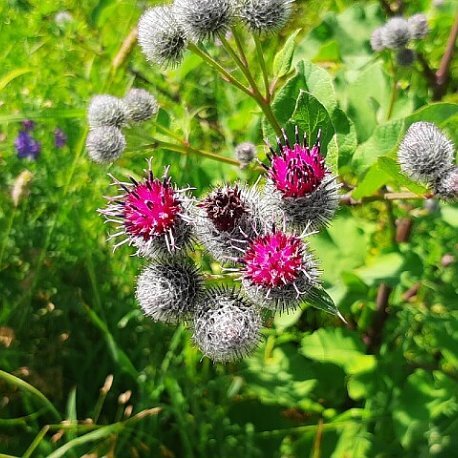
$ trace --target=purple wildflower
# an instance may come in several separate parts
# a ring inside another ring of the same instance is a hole
[[[34,121],[29,119],[26,119],[22,121],[22,125],[23,129],[27,132],[33,131],[35,127],[35,123]]]
[[[25,131],[21,130],[18,135],[15,141],[15,147],[17,152],[18,158],[25,158],[29,157],[32,159],[36,159],[39,154],[41,150],[41,144],[36,140],[29,134]]]
[[[63,148],[67,143],[67,136],[63,130],[57,127],[54,131],[54,137],[55,147],[58,148]]]

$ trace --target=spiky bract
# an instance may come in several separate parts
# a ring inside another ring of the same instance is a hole
[[[200,303],[194,316],[194,332],[193,337],[196,344],[204,354],[215,362],[226,362],[244,357],[254,350],[260,341],[260,330],[262,322],[258,309],[242,298],[237,290],[224,288],[225,289],[213,289],[208,291]]]
[[[406,20],[400,17],[393,17],[383,26],[381,34],[383,42],[385,47],[391,49],[400,49],[406,46],[409,41],[411,37],[409,28],[408,24]]]
[[[173,7],[177,19],[184,30],[186,35],[191,41],[196,42],[209,38],[213,38],[218,34],[223,34],[227,31],[233,20],[234,16],[234,6],[232,0],[175,0]]]
[[[382,28],[380,27],[376,29],[375,29],[371,36],[371,40],[370,41],[372,49],[377,52],[381,51],[386,48],[385,47],[382,34]]]
[[[184,31],[177,21],[172,6],[159,6],[147,10],[142,16],[138,24],[138,41],[146,58],[152,62],[162,66],[174,66],[181,62],[187,43]]]
[[[434,191],[437,196],[447,200],[456,200],[458,197],[458,167],[455,166],[447,170],[438,177],[434,183],[433,186]]]
[[[119,128],[112,126],[107,126],[103,127],[98,127],[90,130],[86,140],[86,147],[89,155],[92,160],[99,163],[111,163],[118,159],[123,152],[126,146],[126,141],[124,136]]]
[[[401,168],[405,173],[415,179],[421,180],[430,183],[434,182],[437,178],[452,167],[454,158],[454,145],[435,124],[427,122],[416,122],[410,126],[404,138],[399,146],[398,156]]]
[[[262,229],[266,215],[266,208],[255,187],[247,188],[238,184],[217,187],[213,190],[195,206],[193,220],[197,237],[214,258],[222,262],[238,257],[246,248],[249,241]]]
[[[127,120],[125,106],[122,100],[112,95],[105,94],[103,95],[97,95],[91,98],[88,110],[88,123],[91,128],[110,126],[121,127],[126,124]]]
[[[126,108],[126,113],[128,121],[133,122],[142,122],[154,116],[158,111],[159,107],[155,97],[144,89],[134,88],[129,91],[123,100]]]
[[[238,7],[238,14],[244,23],[254,32],[259,33],[276,31],[284,26],[288,20],[291,13],[293,0],[240,0]]]
[[[260,236],[251,242],[245,254],[240,260],[243,264],[241,271],[242,284],[251,300],[260,306],[268,309],[286,311],[296,308],[308,295],[313,287],[318,285],[318,271],[316,263],[306,244],[299,237],[280,231],[273,230],[272,232]]]
[[[401,66],[410,66],[415,61],[416,55],[414,51],[410,49],[406,48],[399,50],[396,53],[396,62]]]
[[[122,235],[126,236],[116,247],[126,242],[138,248],[137,254],[146,257],[154,257],[160,254],[174,253],[185,247],[191,242],[192,232],[191,226],[187,221],[187,214],[188,200],[185,196],[180,194],[187,190],[178,190],[172,186],[170,177],[165,174],[161,179],[154,177],[150,169],[143,181],[139,182],[132,178],[130,183],[115,181],[123,193],[110,199],[109,206],[100,212],[105,215],[108,221],[117,223],[119,231],[111,237]]]
[[[202,279],[195,265],[187,259],[182,257],[167,257],[156,261],[146,267],[137,279],[136,297],[144,313],[155,321],[168,322],[173,322],[189,319],[194,312],[197,303],[202,293]]]
[[[410,33],[412,39],[422,39],[428,34],[429,30],[427,18],[424,14],[419,13],[412,16],[407,20]]]
[[[251,163],[256,156],[256,146],[252,143],[248,142],[244,142],[237,145],[235,149],[236,158],[239,161],[242,168],[246,167],[250,163]]]
[[[292,147],[284,131],[284,146],[278,138],[278,152],[271,148],[271,153],[268,157],[272,163],[267,169],[269,179],[265,189],[265,197],[272,212],[280,215],[281,219],[286,221],[287,225],[295,229],[302,230],[306,228],[316,229],[328,223],[337,209],[339,200],[338,193],[339,186],[336,181],[336,177],[326,168],[325,161],[320,152],[320,141],[319,134],[315,144],[312,148],[308,147],[305,137],[302,143],[300,141],[297,126],[295,143]]]

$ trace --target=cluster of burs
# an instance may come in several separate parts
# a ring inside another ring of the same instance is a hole
[[[428,33],[429,29],[427,19],[424,14],[419,13],[414,15],[407,19],[400,17],[394,17],[388,20],[383,26],[378,28],[372,33],[371,40],[371,45],[373,50],[378,52],[387,49],[396,51],[396,60],[399,65],[404,66],[410,66],[414,61],[416,56],[414,50],[408,47],[413,41],[423,39]]]
[[[120,239],[116,246],[126,243],[136,248],[136,255],[149,259],[149,263],[138,277],[136,295],[143,312],[154,320],[167,323],[188,323],[192,328],[194,341],[203,353],[215,361],[229,361],[246,355],[256,347],[260,340],[263,317],[271,311],[289,312],[308,300],[313,300],[320,285],[318,265],[305,238],[328,223],[337,209],[339,199],[336,178],[329,170],[321,153],[319,136],[311,146],[296,128],[293,142],[284,133],[276,148],[270,147],[267,164],[262,163],[265,170],[265,183],[248,186],[242,183],[233,183],[214,187],[200,199],[193,197],[190,188],[180,189],[173,183],[166,170],[163,176],[154,176],[150,165],[141,180],[115,181],[120,192],[110,199],[107,207],[100,211],[108,221],[118,226],[113,236]],[[197,246],[222,264],[225,278],[232,286],[206,287],[209,281],[193,260]],[[243,144],[243,154],[247,159],[249,144]],[[251,145],[251,157],[255,156],[255,147]]]

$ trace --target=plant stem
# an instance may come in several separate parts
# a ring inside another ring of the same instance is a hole
[[[412,192],[405,191],[407,192],[385,192],[385,193],[372,196],[365,197],[361,199],[357,200],[352,198],[351,192],[345,195],[341,196],[340,203],[343,205],[353,206],[376,201],[383,201],[406,200],[416,200],[420,199],[422,200],[431,198],[433,196],[429,194],[423,195],[419,195]]]
[[[389,121],[392,115],[394,107],[397,97],[397,76],[396,67],[392,59],[390,59],[391,61],[392,70],[393,74],[393,82],[392,84],[390,100],[386,116],[386,121]]]
[[[262,47],[258,35],[255,33],[253,33],[253,38],[255,43],[257,55],[259,60],[262,73],[266,92],[265,98],[267,103],[270,103],[271,99],[270,84],[269,84],[267,68]]]
[[[439,69],[436,73],[435,78],[436,76],[435,87],[433,98],[435,100],[440,100],[445,92],[448,81],[449,71],[454,52],[455,46],[456,41],[458,36],[458,14],[455,18],[454,24],[451,29],[449,37],[447,43],[446,49],[442,58]]]
[[[248,68],[248,61],[245,53],[243,47],[238,30],[234,27],[233,26],[232,31],[232,32],[237,48],[239,52],[244,65]]]
[[[178,144],[167,142],[153,138],[150,139],[154,142],[144,147],[159,147],[171,150],[179,153],[185,155],[189,153],[215,160],[221,162],[240,167],[239,161],[212,153],[198,150],[185,143],[181,144]]]
[[[188,48],[221,74],[225,80],[236,87],[249,96],[252,97],[253,95],[249,88],[246,87],[235,78],[223,67],[217,62],[208,54],[196,45],[192,43],[188,44]]]
[[[275,132],[277,136],[281,136],[281,128],[272,111],[270,104],[268,100],[262,96],[252,75],[249,69],[243,65],[243,62],[237,54],[230,45],[224,36],[220,33],[219,37],[223,45],[247,79],[251,86],[251,90],[249,95],[256,101],[258,105],[261,109],[271,125]]]

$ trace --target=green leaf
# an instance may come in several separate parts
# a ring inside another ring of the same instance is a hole
[[[378,160],[378,164],[379,168],[393,179],[394,183],[401,187],[404,187],[417,194],[421,196],[428,192],[428,189],[424,186],[412,180],[405,175],[401,171],[398,163],[394,160],[388,157],[380,157]]]
[[[312,306],[326,312],[337,316],[345,323],[347,322],[340,312],[329,294],[323,288],[313,287],[310,293],[309,298],[307,301]]]
[[[365,283],[371,286],[381,281],[384,281],[394,286],[399,282],[399,274],[403,271],[404,263],[404,258],[398,253],[393,252],[388,254],[382,255],[375,258],[372,264],[356,269],[355,272]]]
[[[291,69],[292,61],[294,53],[295,47],[295,39],[301,29],[297,29],[296,31],[291,34],[280,51],[276,54],[274,59],[273,66],[273,71],[274,75],[277,79],[282,77],[289,73]]]
[[[326,148],[334,133],[333,127],[328,113],[325,107],[311,94],[305,91],[301,90],[297,99],[295,109],[291,117],[286,125],[286,130],[289,136],[293,137],[294,133],[294,128],[297,124],[301,132],[306,132],[309,137],[313,139],[321,128],[321,141],[324,153],[326,152]]]
[[[390,86],[388,78],[384,70],[383,62],[376,62],[360,73],[358,77],[352,82],[348,89],[348,114],[355,124],[359,143],[364,142],[370,138],[380,119],[384,118],[387,111],[390,98]]]
[[[304,337],[301,342],[301,353],[311,359],[322,362],[329,362],[341,367],[349,374],[354,374],[373,370],[376,364],[376,358],[372,355],[366,355],[364,346],[358,334],[343,328],[322,328]]]
[[[32,72],[33,70],[29,68],[18,68],[11,71],[4,76],[0,79],[0,91],[2,91],[10,82],[19,77],[25,74]]]
[[[381,169],[378,163],[374,163],[369,169],[357,186],[353,191],[351,195],[355,199],[362,199],[360,198],[371,196],[384,185],[389,181],[389,175]]]
[[[331,166],[337,164],[336,170],[341,173],[344,168],[350,164],[357,147],[357,140],[355,127],[353,123],[342,110],[336,108],[331,114],[331,120],[335,133],[328,146],[327,159],[327,164]]]

